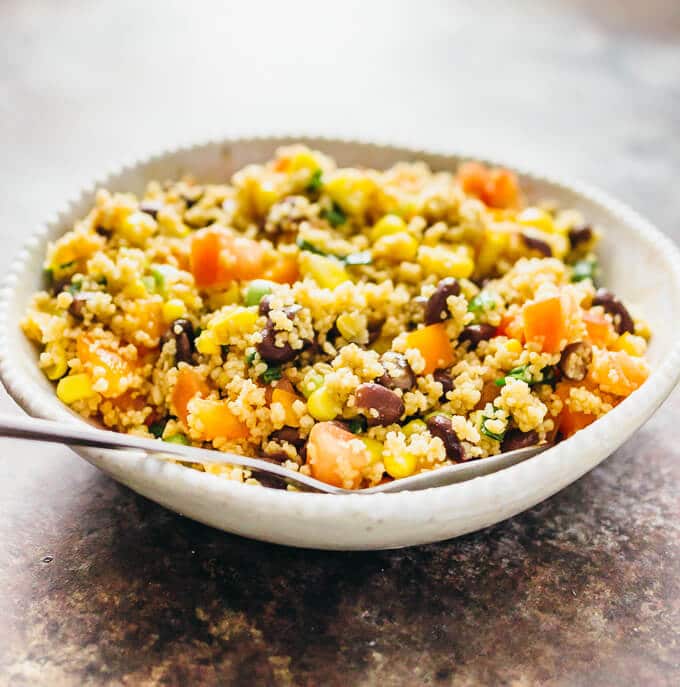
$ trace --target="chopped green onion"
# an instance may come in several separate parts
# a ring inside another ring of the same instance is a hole
[[[248,366],[252,365],[257,355],[256,351],[252,351],[245,356],[245,359]]]
[[[167,437],[162,440],[168,443],[184,445],[190,445],[190,441],[183,433],[178,433]]]
[[[82,287],[82,283],[81,281],[77,281],[70,284],[66,287],[66,291],[68,291],[72,296],[81,291]]]
[[[492,419],[485,416],[484,415],[480,430],[483,434],[490,438],[500,442],[504,439],[505,432],[501,433],[495,433],[486,428],[486,422]]]
[[[593,259],[582,259],[573,264],[571,280],[573,282],[579,282],[589,278],[595,285],[599,274],[599,265],[597,261]]]
[[[324,218],[335,228],[345,223],[348,218],[342,208],[334,201],[331,208],[323,211],[320,215]]]
[[[366,430],[367,422],[365,418],[361,416],[357,416],[349,421],[349,429],[352,433],[357,434],[362,433]]]
[[[64,270],[68,269],[72,267],[76,264],[76,260],[73,260],[59,265],[59,270]]]
[[[156,282],[154,278],[149,275],[145,275],[147,276],[143,276],[141,280],[145,287],[148,293],[151,294],[156,293]]]
[[[262,279],[258,279],[251,281],[246,292],[244,301],[246,306],[252,306],[257,305],[261,302],[262,298],[272,292],[273,282]]]
[[[96,280],[99,285],[107,286],[108,284],[108,280],[106,276],[101,276]]]
[[[52,285],[54,281],[54,271],[52,268],[48,267],[43,269],[43,273],[46,281],[48,285]]]
[[[313,193],[319,192],[321,189],[323,184],[322,177],[322,169],[316,169],[312,174],[309,182],[306,188],[307,191]]]
[[[495,382],[496,386],[502,387],[506,385],[508,377],[523,381],[528,384],[532,384],[532,378],[528,370],[528,364],[511,369],[506,376],[496,379]]]
[[[473,313],[477,316],[486,311],[493,310],[496,308],[497,304],[495,294],[487,291],[481,291],[468,302],[468,311]]]
[[[307,240],[298,237],[296,240],[296,245],[302,250],[310,252],[319,255],[323,256],[327,256],[327,253],[319,249]]]
[[[281,366],[269,366],[262,375],[262,380],[266,383],[270,383],[273,381],[281,379],[282,375],[282,371]]]
[[[149,426],[149,432],[157,438],[161,437],[169,418],[165,418],[154,422]]]
[[[225,344],[220,346],[221,352],[222,357],[225,359],[229,352],[229,346]]]

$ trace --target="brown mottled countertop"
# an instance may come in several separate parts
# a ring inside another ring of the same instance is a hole
[[[0,685],[584,685],[674,685],[680,683],[680,396],[678,390],[649,423],[600,467],[535,509],[481,532],[430,546],[378,553],[333,553],[289,549],[241,539],[186,520],[114,483],[66,449],[1,441],[0,472]],[[464,145],[585,178],[626,199],[676,238],[680,238],[680,7],[674,0],[474,3],[346,3],[325,7],[284,3],[264,10],[253,5],[100,3],[5,0],[0,7],[0,41],[7,59],[0,64],[0,153],[2,269],[32,226],[90,175],[111,164],[181,140],[199,139],[214,131],[274,130],[357,133],[366,137],[401,138],[406,130],[421,144]],[[1,410],[13,408],[4,394]]]

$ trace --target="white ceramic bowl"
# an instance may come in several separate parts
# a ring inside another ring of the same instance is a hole
[[[620,446],[660,405],[680,378],[680,254],[671,241],[630,209],[595,190],[519,170],[523,187],[530,198],[552,198],[565,207],[580,209],[589,220],[605,230],[600,252],[606,283],[625,300],[639,306],[655,332],[648,354],[654,372],[642,387],[599,421],[543,454],[501,472],[459,484],[412,493],[338,496],[289,492],[243,485],[134,453],[78,448],[79,455],[131,489],[177,512],[220,529],[253,538],[295,546],[331,549],[374,549],[406,546],[446,539],[488,526],[533,506],[582,476]],[[278,146],[301,140],[334,156],[340,165],[366,165],[381,168],[401,160],[423,159],[435,169],[456,169],[460,156],[339,140],[292,138],[255,138],[217,141],[171,151],[117,170],[84,190],[34,236],[13,263],[0,297],[0,374],[9,393],[30,415],[70,422],[82,421],[57,400],[52,386],[38,369],[36,352],[17,326],[33,292],[41,287],[41,265],[48,240],[58,237],[90,208],[96,187],[141,192],[148,180],[174,178],[189,172],[200,180],[223,181],[244,164],[269,159]]]

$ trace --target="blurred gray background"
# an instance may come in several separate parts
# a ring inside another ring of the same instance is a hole
[[[0,442],[0,685],[158,684],[329,685],[651,685],[679,685],[680,605],[680,396],[678,390],[647,425],[600,467],[545,503],[509,521],[457,540],[403,551],[356,554],[298,551],[241,540],[187,521],[115,484],[64,448]],[[36,225],[84,183],[113,166],[176,144],[241,133],[309,133],[352,136],[454,150],[461,148],[594,183],[634,206],[677,240],[680,236],[680,8],[679,0],[545,0],[266,2],[0,0],[0,274]],[[14,407],[0,390],[0,411]]]

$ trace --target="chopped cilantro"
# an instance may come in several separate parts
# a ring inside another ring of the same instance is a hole
[[[500,442],[504,439],[505,432],[501,433],[495,433],[489,430],[486,426],[487,421],[491,420],[491,418],[484,416],[481,424],[480,431],[485,435],[490,438]]]
[[[162,435],[166,425],[168,421],[168,417],[160,420],[156,421],[149,425],[149,429],[150,433],[154,435],[156,438],[160,438]]]
[[[357,434],[361,433],[365,431],[367,426],[367,422],[365,418],[361,416],[357,416],[349,421],[349,429],[352,433]]]
[[[282,375],[282,370],[280,366],[273,365],[268,367],[262,375],[262,379],[264,383],[270,383],[273,381],[281,379]]]
[[[310,252],[319,255],[323,256],[327,256],[327,253],[319,249],[307,240],[298,237],[296,240],[296,245],[302,250]]]
[[[484,312],[495,309],[497,305],[495,294],[487,291],[481,291],[468,302],[468,311],[474,313],[476,319]]]
[[[75,281],[70,284],[66,287],[66,291],[68,291],[72,296],[81,291],[82,287],[82,282],[80,281]]]
[[[324,218],[335,228],[345,223],[348,218],[342,208],[335,202],[333,202],[331,208],[323,211],[321,216]]]
[[[321,189],[323,184],[322,177],[322,169],[316,169],[312,174],[309,182],[306,188],[307,191],[313,193],[319,192]]]
[[[505,376],[495,380],[495,385],[501,387],[505,386],[509,377],[523,381],[529,385],[544,384],[554,385],[557,381],[556,367],[552,366],[548,366],[542,369],[540,378],[534,379],[531,375],[528,369],[530,365],[523,365],[513,369]]]
[[[49,268],[44,268],[43,272],[45,279],[48,284],[48,285],[52,285],[54,281],[54,271],[53,269],[48,267]]]
[[[599,265],[597,261],[593,259],[582,259],[573,264],[571,280],[573,282],[579,282],[589,278],[596,285],[599,272]]]
[[[248,366],[252,365],[255,359],[257,354],[256,351],[252,351],[245,356],[246,363]]]

